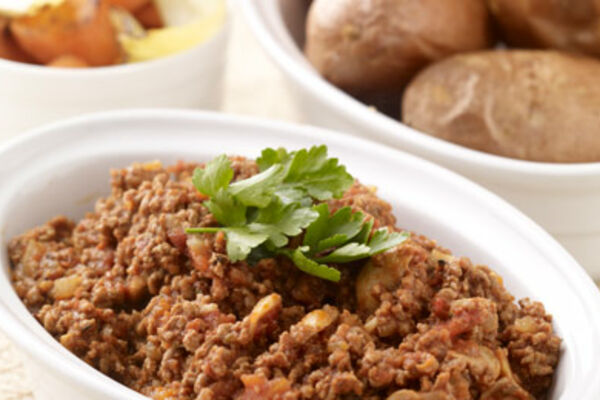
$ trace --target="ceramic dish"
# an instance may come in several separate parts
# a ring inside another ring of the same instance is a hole
[[[0,59],[0,140],[14,134],[58,119],[89,112],[132,107],[167,107],[217,109],[221,102],[227,44],[231,25],[231,7],[219,31],[202,43],[184,52],[150,61],[129,64],[81,69],[52,68]]]
[[[323,143],[361,180],[377,186],[381,197],[391,202],[400,225],[432,237],[458,254],[470,256],[474,262],[490,265],[503,277],[508,290],[519,298],[529,296],[544,303],[549,313],[553,314],[555,329],[563,339],[561,357],[550,399],[600,399],[600,371],[597,367],[600,351],[600,293],[584,271],[558,243],[533,222],[498,197],[452,172],[416,157],[359,139],[324,130],[196,112],[147,110],[106,113],[58,123],[17,138],[0,149],[0,187],[3,194],[0,198],[0,327],[27,357],[26,365],[34,383],[34,391],[38,400],[74,398],[99,399],[143,399],[141,395],[107,378],[61,347],[28,312],[11,287],[6,247],[7,240],[57,214],[78,218],[93,207],[94,199],[109,191],[107,170],[112,167],[121,167],[137,161],[158,159],[166,163],[182,159],[207,160],[222,152],[255,156],[265,146],[303,147]]]
[[[521,161],[495,156],[452,144],[421,133],[366,106],[322,79],[303,56],[301,49],[304,33],[304,19],[309,1],[269,0],[239,2],[246,18],[260,42],[289,78],[295,93],[297,102],[308,121],[316,125],[336,129],[382,142],[439,163],[472,179],[492,190],[511,202],[543,226],[565,246],[595,278],[600,279],[600,258],[596,255],[600,240],[600,163],[576,164],[550,164]]]

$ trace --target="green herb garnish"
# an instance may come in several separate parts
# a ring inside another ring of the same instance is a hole
[[[327,265],[346,263],[370,257],[397,245],[409,236],[404,233],[390,232],[386,227],[373,231],[373,220],[367,220],[361,212],[352,212],[349,207],[341,208],[331,216],[328,204],[318,202],[341,197],[355,180],[335,158],[327,158],[327,146],[316,146],[309,149],[289,152],[284,149],[265,149],[257,160],[260,173],[242,181],[232,182],[234,173],[228,158],[222,155],[207,163],[204,169],[199,168],[194,171],[193,182],[197,190],[211,198],[204,203],[222,227],[186,228],[187,233],[214,233],[222,230],[226,235],[228,257],[234,262],[247,259],[251,262],[277,255],[287,256],[301,271],[334,282],[340,281],[340,271]],[[305,230],[303,244],[297,248],[289,248],[289,239],[299,235]]]

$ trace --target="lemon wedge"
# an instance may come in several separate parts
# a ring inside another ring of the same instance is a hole
[[[148,30],[146,36],[138,37],[131,35],[120,35],[120,42],[127,56],[127,62],[139,62],[158,58],[181,52],[193,47],[206,40],[216,33],[224,23],[227,14],[225,0],[154,0],[167,26],[166,28]]]
[[[47,5],[52,6],[57,6],[65,0],[0,0],[0,15],[11,17],[16,17],[26,15],[31,15],[35,13],[38,9]]]

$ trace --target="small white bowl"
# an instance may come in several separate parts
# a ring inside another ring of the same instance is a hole
[[[574,164],[555,164],[520,161],[488,154],[456,145],[419,132],[366,106],[322,79],[305,58],[299,45],[304,38],[304,20],[309,1],[269,0],[240,1],[246,19],[261,43],[291,81],[297,101],[308,121],[314,124],[373,139],[439,163],[474,180],[499,194],[511,202],[547,229],[575,256],[594,278],[600,279],[600,258],[597,250],[600,246],[600,163]]]
[[[600,398],[600,293],[581,267],[559,244],[533,222],[500,198],[454,173],[411,155],[360,139],[320,129],[214,114],[185,111],[146,110],[105,113],[54,124],[16,139],[0,149],[0,222],[0,327],[26,355],[37,400],[82,399],[94,400],[115,399],[142,399],[142,396],[102,375],[59,345],[28,312],[11,287],[6,244],[9,239],[60,213],[77,219],[93,208],[94,199],[109,192],[108,171],[110,167],[123,167],[132,162],[158,159],[168,164],[180,160],[206,160],[224,152],[256,157],[265,146],[299,148],[323,143],[363,182],[378,186],[381,197],[391,202],[401,226],[430,236],[460,255],[470,256],[474,262],[488,264],[502,276],[508,289],[519,298],[528,297],[542,301],[554,318],[554,327],[563,340],[561,358],[549,400],[596,400]]]
[[[231,10],[229,6],[226,19],[219,31],[205,41],[186,51],[154,60],[139,63],[81,69],[53,68],[16,62],[0,59],[0,141],[22,131],[63,118],[98,111],[136,107],[158,107],[218,109],[221,104],[227,47],[231,24]]]

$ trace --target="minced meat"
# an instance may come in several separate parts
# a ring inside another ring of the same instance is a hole
[[[186,235],[184,228],[217,225],[189,178],[198,165],[181,163],[165,169],[155,162],[112,171],[112,194],[96,203],[95,210],[76,223],[60,216],[11,240],[9,248],[15,290],[45,329],[65,347],[103,373],[148,396],[159,400],[280,399],[373,399],[403,400],[522,399],[543,398],[551,385],[559,354],[560,340],[553,332],[551,321],[542,304],[526,299],[516,304],[497,274],[485,266],[473,265],[468,259],[455,257],[428,238],[414,234],[401,245],[362,264],[339,265],[343,279],[335,284],[304,274],[285,259],[265,259],[254,265],[228,261],[223,234]],[[330,200],[331,210],[348,206],[375,219],[375,226],[397,227],[390,205],[376,196],[374,189],[356,182],[341,199]],[[232,156],[236,179],[243,179],[259,172],[255,162]]]

